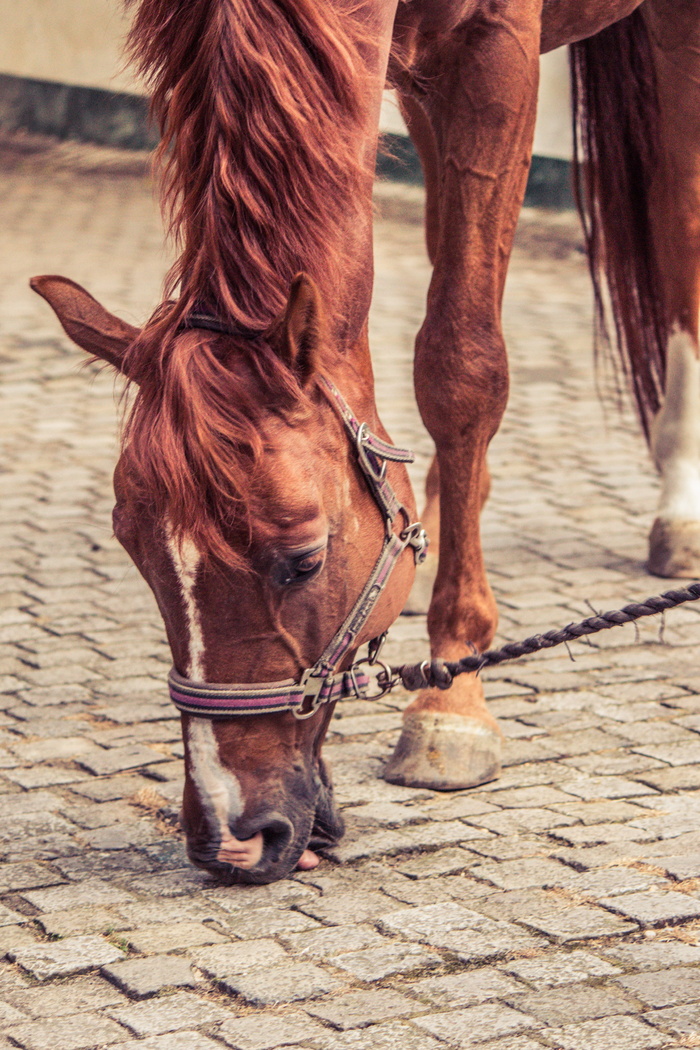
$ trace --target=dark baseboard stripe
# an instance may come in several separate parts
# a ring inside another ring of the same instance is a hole
[[[13,132],[18,130],[132,150],[152,149],[158,138],[148,121],[146,100],[141,96],[0,74],[0,130]],[[559,208],[573,207],[569,161],[535,155],[532,164],[525,199],[525,205]],[[382,179],[418,184],[422,184],[422,173],[418,157],[410,138],[397,134],[384,134],[384,147],[378,159],[377,172]]]
[[[149,149],[155,145],[157,137],[149,127],[147,115],[147,101],[139,96],[80,86],[23,78],[0,74],[0,129],[12,132],[17,130],[132,150]]]

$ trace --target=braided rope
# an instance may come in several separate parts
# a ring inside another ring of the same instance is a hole
[[[632,603],[619,610],[609,611],[543,634],[532,636],[520,642],[506,644],[501,648],[465,657],[455,662],[448,662],[437,659],[416,664],[409,664],[390,668],[396,682],[401,681],[408,691],[430,687],[449,689],[454,677],[464,673],[480,671],[483,667],[495,665],[617,626],[621,626],[645,617],[661,613],[684,603],[700,599],[700,581],[685,588],[668,591],[658,596],[649,597],[642,603]]]

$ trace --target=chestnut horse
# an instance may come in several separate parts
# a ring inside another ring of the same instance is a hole
[[[509,377],[499,315],[507,265],[531,156],[540,52],[601,33],[577,52],[578,112],[594,273],[604,258],[631,373],[641,374],[629,304],[639,308],[656,352],[643,383],[645,418],[659,407],[666,333],[671,332],[669,372],[680,391],[697,371],[697,283],[692,265],[679,265],[678,241],[697,259],[697,188],[698,0],[620,0],[130,0],[136,9],[130,48],[153,89],[153,108],[162,129],[163,198],[181,250],[160,308],[140,332],[106,312],[87,292],[62,277],[34,281],[76,343],[119,370],[137,389],[115,475],[114,530],[158,598],[174,659],[170,693],[182,712],[186,765],[183,816],[192,861],[235,880],[266,882],[318,862],[314,851],[343,833],[321,747],[336,696],[363,694],[364,670],[352,661],[360,644],[380,637],[403,607],[422,548],[402,452],[389,446],[376,411],[366,326],[372,283],[372,181],[381,94],[388,77],[396,88],[426,174],[428,251],[434,267],[425,320],[416,343],[416,396],[436,448],[425,511],[440,556],[428,620],[433,653],[450,660],[491,643],[497,614],[481,554],[478,513],[489,488],[485,454],[505,408]],[[386,778],[398,783],[449,790],[478,784],[499,775],[500,736],[476,677],[464,675],[447,691],[426,687],[411,704]],[[681,466],[698,471],[696,391],[667,398],[657,430],[655,451],[671,489]],[[654,173],[640,201],[624,199],[644,136],[652,145],[637,182]],[[609,181],[606,140],[622,181],[616,197]],[[596,88],[601,40],[606,39],[602,91]],[[648,254],[624,263],[628,243]]]

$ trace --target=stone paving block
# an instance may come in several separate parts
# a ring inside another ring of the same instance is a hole
[[[113,1046],[119,1050],[221,1050],[221,1043],[213,1040],[198,1032],[191,1030],[186,1030],[148,1038],[135,1040],[131,1039],[115,1044],[110,1044],[109,1050]]]
[[[612,1017],[554,1028],[547,1031],[546,1036],[560,1050],[613,1050],[649,1050],[666,1045],[667,1040],[654,1029],[633,1017]]]
[[[88,905],[84,907],[38,915],[35,920],[48,935],[61,938],[69,937],[86,933],[107,933],[118,928],[123,928],[126,924],[121,920],[116,912],[103,908]]]
[[[456,848],[448,848],[417,856],[401,862],[396,865],[396,870],[412,879],[422,879],[437,875],[454,874],[472,866],[473,862],[473,855],[464,849]]]
[[[280,1046],[318,1040],[329,1034],[328,1029],[310,1018],[308,1014],[297,1011],[287,1011],[282,1015],[261,1011],[248,1016],[226,1021],[217,1029],[217,1037],[235,1050],[271,1050]]]
[[[151,953],[158,953],[187,948],[198,945],[226,943],[228,939],[213,928],[203,923],[186,921],[177,923],[165,923],[161,925],[144,926],[139,929],[125,932],[124,937],[136,951]]]
[[[700,970],[684,967],[671,967],[661,972],[653,971],[616,978],[616,983],[636,998],[651,1007],[663,1007],[692,1002],[700,1000]]]
[[[233,994],[239,995],[249,1003],[260,1006],[272,1005],[276,1003],[295,1002],[316,998],[337,990],[343,986],[343,982],[332,976],[317,966],[307,962],[294,962],[250,969],[247,973],[229,973],[218,978],[222,987]]]
[[[650,1024],[664,1032],[668,1032],[681,1038],[690,1036],[691,1038],[700,1036],[700,1005],[687,1005],[668,1007],[643,1014],[642,1017]]]
[[[19,768],[5,771],[4,775],[9,781],[26,789],[74,784],[88,778],[90,774],[77,770],[72,770],[47,765],[28,768]]]
[[[29,1019],[27,1014],[6,1002],[0,1001],[0,1022],[3,1032],[8,1026],[25,1021]]]
[[[485,918],[481,913],[466,908],[460,904],[450,901],[415,908],[401,909],[381,915],[376,919],[380,929],[391,934],[398,934],[416,940],[424,941],[428,943],[436,943],[435,938],[459,929],[473,928],[485,922]]]
[[[457,931],[444,935],[439,946],[456,953],[462,962],[471,963],[482,963],[501,958],[512,953],[530,953],[541,949],[547,944],[546,939],[526,931],[514,924],[489,920],[473,930]]]
[[[501,888],[508,890],[534,886],[555,885],[571,871],[555,860],[544,858],[524,858],[519,860],[496,863],[485,863],[476,865],[470,869],[470,874],[477,878],[486,880]]]
[[[127,959],[102,968],[103,975],[120,989],[132,998],[139,999],[147,998],[157,994],[166,988],[195,987],[196,983],[190,964],[187,960],[178,956],[152,956],[142,959]]]
[[[9,926],[0,927],[0,958],[6,956],[9,951],[32,945],[37,942],[38,938],[34,930],[30,927],[19,925],[11,925]]]
[[[97,1044],[120,1042],[126,1034],[123,1028],[114,1021],[95,1013],[80,1013],[82,1014],[48,1020],[34,1021],[18,1025],[11,1025],[7,1030],[7,1034],[20,1046],[29,1050],[81,1050],[93,1047]]]
[[[34,1018],[46,1019],[50,1017],[99,1011],[108,1006],[116,1006],[126,1003],[124,995],[109,982],[98,976],[79,976],[42,986],[30,985],[17,986],[3,993],[12,1004]]]
[[[393,975],[409,973],[418,970],[429,970],[442,964],[442,958],[435,953],[429,952],[416,945],[401,945],[393,942],[383,947],[370,948],[354,952],[344,952],[333,957],[332,963],[336,968],[345,971],[366,982],[376,981]]]
[[[524,808],[543,807],[558,804],[570,803],[570,799],[565,793],[551,786],[513,788],[494,791],[491,800],[498,805],[507,809],[514,808]]]
[[[283,905],[292,906],[317,899],[319,895],[315,889],[298,881],[301,875],[317,880],[319,871],[313,872],[297,873],[297,877],[265,885],[241,885],[235,887],[204,888],[201,896],[227,912],[248,912],[252,909],[279,907]]]
[[[644,926],[662,926],[700,917],[700,901],[687,895],[673,891],[649,891],[638,893],[621,895],[617,897],[602,898],[599,903],[627,916]]]
[[[543,1044],[540,1041],[536,1042],[527,1036],[515,1036],[510,1038],[506,1038],[479,1044],[479,1050],[540,1050]]]
[[[411,807],[393,802],[381,801],[345,808],[343,814],[348,825],[380,824],[392,826],[401,826],[419,819],[419,815],[413,812]]]
[[[342,925],[353,921],[362,922],[390,911],[394,902],[383,893],[370,890],[346,893],[305,901],[297,906],[305,914],[326,923]]]
[[[659,864],[667,872],[672,875],[677,879],[681,881],[700,877],[700,852],[668,857],[659,860]]]
[[[314,1037],[313,1043],[321,1050],[444,1050],[445,1044],[408,1023],[399,1021],[390,1021],[385,1023],[373,1024],[363,1028],[349,1029],[343,1032],[333,1031],[326,1031],[325,1035]]]
[[[147,1037],[186,1028],[194,1028],[206,1025],[213,1025],[232,1018],[232,1011],[189,992],[178,992],[162,997],[129,1004],[119,1008],[107,1010],[108,1015],[140,1037]]]
[[[479,910],[496,919],[515,920],[558,941],[566,941],[622,934],[636,930],[636,925],[593,905],[575,904],[552,893],[533,890],[507,892],[484,898],[478,902]]]
[[[112,906],[134,900],[132,895],[116,886],[100,879],[91,879],[78,883],[66,884],[22,892],[21,896],[43,912],[52,912],[79,907]]]
[[[383,947],[388,941],[368,925],[360,924],[321,929],[298,933],[282,933],[279,939],[297,955],[317,957],[333,957],[344,951],[361,951],[365,949]]]
[[[21,923],[25,920],[25,916],[1,904],[0,905],[0,927],[6,926],[10,926]]]
[[[673,768],[663,767],[638,773],[638,778],[641,783],[663,792],[669,791],[695,789],[700,788],[700,765],[693,764],[677,766]]]
[[[669,743],[656,746],[652,744],[645,745],[632,749],[637,753],[658,759],[673,767],[686,765],[700,762],[700,740],[694,740],[687,742]]]
[[[461,902],[469,908],[481,897],[493,892],[493,887],[462,875],[448,875],[439,879],[431,878],[416,880],[401,876],[383,883],[382,888],[389,896],[403,903],[421,906],[435,903],[437,897],[444,899],[450,898]]]
[[[581,777],[564,782],[559,785],[562,791],[585,800],[590,799],[604,799],[631,798],[654,794],[656,789],[647,783],[616,776],[600,776],[598,777]]]
[[[493,967],[482,967],[462,973],[452,974],[440,977],[429,977],[406,986],[406,990],[418,999],[444,1009],[477,1005],[494,998],[506,999],[523,991],[523,985]]]
[[[197,966],[209,975],[218,979],[233,973],[244,973],[254,969],[265,968],[289,961],[289,954],[272,939],[264,938],[258,940],[238,941],[209,948],[198,948],[191,951],[190,956]]]
[[[494,1002],[472,1007],[427,1015],[414,1018],[414,1023],[440,1039],[459,1045],[469,1046],[497,1035],[506,1034],[537,1026],[535,1018],[500,1003]]]
[[[420,1004],[388,988],[365,991],[351,991],[341,996],[337,996],[326,1002],[311,1004],[305,1007],[307,1012],[313,1016],[326,1021],[335,1028],[341,1030],[365,1027],[379,1021],[410,1016],[421,1010]]]
[[[160,762],[167,761],[167,756],[149,748],[138,745],[113,748],[88,755],[78,755],[75,760],[91,773],[101,776],[122,772]]]
[[[145,787],[153,789],[153,781],[141,775],[135,774],[127,774],[125,775],[117,775],[98,780],[88,780],[73,787],[72,791],[77,794],[91,799],[97,802],[119,801],[125,798],[129,798]]]
[[[601,844],[614,845],[618,850],[626,848],[629,843],[658,836],[651,833],[645,836],[636,821],[635,824],[595,824],[584,826],[578,824],[555,828],[551,832],[553,837],[571,845],[587,847]]]
[[[643,891],[657,885],[669,887],[669,882],[659,875],[626,867],[613,867],[579,873],[564,868],[564,877],[550,885],[560,885],[577,894],[598,899],[604,897],[636,891]]]
[[[261,907],[233,912],[227,920],[235,936],[244,939],[252,939],[286,933],[316,930],[323,928],[321,923],[305,913],[282,907],[276,908],[266,908]],[[346,915],[343,921],[347,922],[350,917]],[[392,902],[387,898],[390,907]]]
[[[531,992],[523,992],[508,997],[509,1004],[547,1024],[554,1026],[614,1015],[633,1013],[638,1009],[630,999],[612,989],[593,986],[586,984],[562,984],[562,985]]]
[[[603,800],[571,801],[551,807],[558,812],[571,817],[585,825],[618,824],[644,816],[644,812],[640,809],[638,804],[628,802],[621,799],[605,799]]]
[[[620,968],[611,962],[583,950],[576,950],[569,952],[555,951],[533,958],[523,958],[501,963],[501,968],[508,973],[515,974],[523,980],[535,985],[557,986],[576,982],[589,978],[604,977],[620,973]],[[609,951],[612,955],[617,949]]]
[[[603,954],[612,961],[635,970],[660,970],[664,968],[692,964],[700,965],[700,946],[676,940],[656,940],[638,943],[622,944],[602,949]]]
[[[68,938],[54,943],[43,943],[10,951],[8,955],[33,977],[38,980],[45,980],[52,977],[62,977],[87,971],[115,961],[123,957],[122,951],[103,938],[91,935],[85,935]]]
[[[3,799],[3,817],[5,821],[33,814],[53,813],[59,810],[63,802],[62,798],[56,794],[45,791],[38,790],[9,796]]]

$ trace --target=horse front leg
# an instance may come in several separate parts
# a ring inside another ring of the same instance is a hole
[[[420,101],[434,131],[439,171],[439,227],[426,318],[416,342],[415,375],[416,395],[423,420],[435,442],[437,469],[430,481],[440,483],[440,526],[438,570],[428,616],[432,656],[453,660],[491,645],[497,622],[496,605],[487,580],[481,546],[479,516],[488,481],[485,454],[506,406],[508,382],[507,362],[500,317],[502,294],[515,226],[527,180],[536,108],[541,0],[518,0],[487,16],[481,15],[457,29],[436,54],[425,54],[420,83],[431,85]],[[495,778],[500,772],[501,737],[495,720],[487,710],[480,680],[473,674],[459,676],[449,690],[425,689],[406,709],[402,734],[384,775],[390,782],[448,790],[472,786]]]

